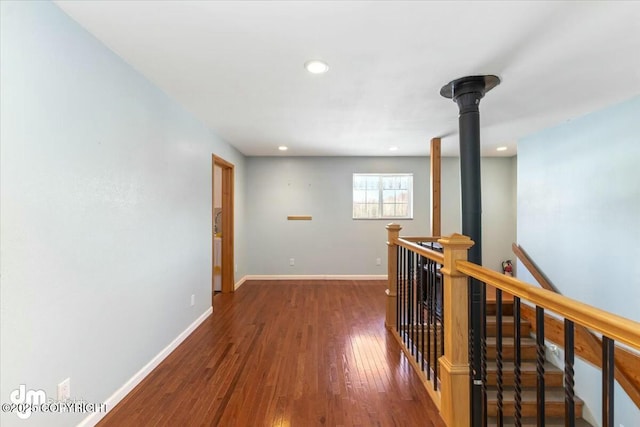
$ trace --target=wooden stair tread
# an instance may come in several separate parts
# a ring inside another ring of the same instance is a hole
[[[502,331],[503,337],[513,337],[515,330],[515,324],[513,316],[504,315],[502,319]],[[496,316],[486,316],[486,333],[488,337],[495,337],[497,333],[497,328],[498,324]],[[530,336],[532,329],[531,323],[527,321],[521,321],[520,328],[521,336],[526,337]]]
[[[545,387],[562,387],[564,383],[564,373],[558,369],[551,368],[544,374],[544,383]],[[534,364],[533,369],[523,369],[520,375],[520,381],[523,387],[536,387],[538,383],[538,375]],[[512,365],[511,369],[508,368],[503,370],[502,375],[502,381],[504,386],[510,386],[514,384],[515,380],[515,375]],[[487,385],[492,386],[496,386],[498,381],[497,374],[498,376],[497,369],[494,367],[487,366]]]
[[[537,387],[537,367],[535,361],[524,361],[521,365],[521,383],[523,387]],[[545,368],[545,387],[559,387],[563,386],[564,376],[564,372],[550,362],[546,362],[544,366]],[[503,363],[503,374],[502,376],[504,385],[513,385],[515,380],[514,365],[512,361],[505,360]],[[495,361],[491,361],[487,363],[487,385],[497,385],[497,365]]]
[[[514,323],[514,319],[512,315],[503,315],[502,319],[503,323],[503,325],[506,324],[512,324]],[[486,316],[487,324],[493,324],[497,323],[497,316],[495,315],[488,315]],[[526,324],[524,323],[529,323],[529,322],[525,320],[521,320],[521,323]]]
[[[537,366],[535,361],[525,360],[527,361],[522,361],[520,369],[522,373],[537,373]],[[545,369],[545,374],[558,374],[563,375],[563,371],[552,363],[547,360],[543,365]],[[511,361],[503,361],[503,371],[506,372],[506,371],[513,372],[515,367],[515,363]],[[495,361],[487,361],[487,372],[497,372],[497,365]]]
[[[545,389],[545,410],[546,416],[553,417],[562,417],[565,411],[564,388],[560,387],[549,387]],[[522,389],[521,396],[521,413],[523,417],[535,417],[537,413],[537,395],[535,387],[531,387]],[[514,389],[511,387],[504,389],[503,396],[503,412],[505,416],[512,416],[515,412],[515,402]],[[487,416],[497,416],[497,389],[493,387],[488,387],[487,392]],[[583,401],[576,396],[574,400],[576,418],[582,417]]]
[[[502,306],[503,312],[503,316],[509,316],[513,315],[513,310],[514,306],[513,302],[503,302]],[[486,307],[486,313],[488,316],[496,314],[497,308],[496,304],[488,301]]]
[[[565,392],[563,387],[547,387],[545,390],[545,400],[547,404],[552,403],[562,403],[564,406]],[[537,394],[535,388],[523,388],[521,394],[523,404],[526,403],[536,402]],[[514,388],[509,386],[504,388],[503,395],[504,402],[514,402]],[[491,386],[487,386],[487,397],[488,401],[496,401],[497,388]],[[581,406],[584,402],[577,396],[575,396],[574,401],[576,406]]]
[[[503,315],[502,320],[503,328],[506,324],[507,325],[513,326],[514,322],[514,319],[512,315]],[[487,315],[486,318],[487,325],[493,325],[497,324],[497,316],[494,314],[490,315]],[[526,320],[521,320],[521,326],[530,326],[530,322]]]
[[[528,337],[521,337],[521,346],[526,347],[530,346],[535,347],[536,345],[536,340],[532,338]],[[502,338],[503,347],[513,347],[514,343],[514,337],[505,337]],[[494,346],[495,348],[496,342],[496,337],[492,337],[488,336],[486,339],[487,346]]]

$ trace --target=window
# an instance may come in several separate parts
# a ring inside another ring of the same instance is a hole
[[[412,206],[413,174],[353,174],[353,219],[412,219]]]

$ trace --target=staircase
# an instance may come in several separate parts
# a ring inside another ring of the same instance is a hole
[[[523,319],[520,326],[521,336],[522,426],[536,426],[537,403],[536,398],[536,341],[531,336],[531,324]],[[515,426],[514,419],[514,331],[513,302],[504,298],[503,303],[503,335],[503,400],[504,426]],[[497,425],[496,418],[497,412],[496,361],[496,305],[495,300],[488,297],[487,306],[487,391],[488,425]],[[545,365],[545,398],[546,402],[545,413],[546,417],[545,422],[546,427],[565,426],[564,415],[564,401],[563,370],[547,361]],[[576,396],[575,402],[576,414],[576,427],[591,426],[582,418],[583,401]]]

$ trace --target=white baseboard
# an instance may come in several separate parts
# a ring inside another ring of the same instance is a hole
[[[246,282],[246,280],[250,280],[248,278],[248,276],[244,275],[239,281],[234,284],[234,290],[237,290],[240,286]]]
[[[365,281],[382,280],[387,280],[387,275],[247,275],[240,281],[243,283],[248,280],[361,280]]]
[[[129,393],[156,367],[174,350],[207,318],[211,315],[213,311],[212,306],[206,311],[191,324],[167,346],[162,350],[150,361],[127,381],[126,383],[111,395],[104,403],[106,403],[106,411],[93,413],[88,416],[76,426],[79,427],[85,427],[94,426]]]

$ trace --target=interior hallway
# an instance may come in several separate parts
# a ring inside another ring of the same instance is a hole
[[[436,408],[396,342],[384,326],[386,282],[381,281],[248,281],[233,294],[219,294],[214,299],[214,313],[136,388],[102,420],[100,426],[204,425],[217,426],[408,426],[444,426]]]

